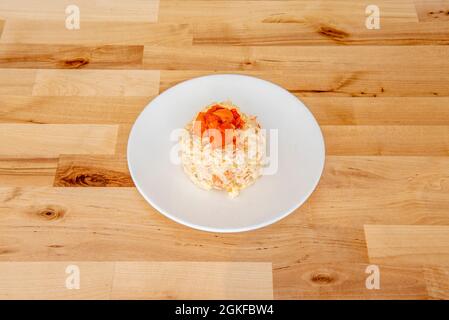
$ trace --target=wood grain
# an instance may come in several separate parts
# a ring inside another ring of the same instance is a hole
[[[67,262],[0,262],[0,298],[5,299],[118,299],[122,298],[143,299],[241,299],[250,297],[254,299],[273,299],[271,263],[216,262],[93,262],[65,261]],[[70,274],[65,271],[70,266],[75,266],[79,269],[80,283],[79,289],[67,289],[66,281]]]
[[[336,21],[364,21],[366,3],[358,1],[346,0],[337,1],[329,0],[312,1],[302,0],[291,1],[287,0],[258,0],[256,6],[255,1],[192,0],[187,1],[179,0],[160,1],[159,22],[173,22],[194,23],[200,21],[206,23],[222,22],[231,23],[249,23],[253,22],[276,23],[296,23],[304,21],[304,19],[323,18]],[[394,0],[396,1],[381,0],[376,2],[378,6],[382,7],[382,18],[391,21],[408,21],[413,22],[418,21],[414,5],[411,1]]]
[[[424,267],[424,277],[426,282],[428,294],[430,298],[435,299],[440,299],[449,300],[449,268],[445,267]]]
[[[32,96],[149,96],[154,95],[158,92],[159,73],[155,71],[145,70],[62,70],[39,69],[36,72],[36,77],[32,92]]]
[[[36,70],[25,69],[21,70],[11,69],[0,69],[0,94],[19,95],[31,95],[32,92],[36,74]]]
[[[63,263],[57,262],[0,262],[0,299],[4,300],[29,299],[99,299],[101,300],[110,298],[111,289],[115,266],[113,262],[78,262],[68,261]],[[80,271],[80,289],[67,289],[66,284],[66,280],[70,274],[66,273],[66,268],[72,265],[76,265]]]
[[[0,186],[52,186],[59,160],[50,158],[0,158]]]
[[[116,154],[121,155],[126,155],[128,139],[132,128],[132,124],[124,124],[120,125],[117,137],[116,152]]]
[[[449,64],[441,58],[449,57],[449,49],[445,46],[362,46],[358,47],[338,46],[331,46],[324,50],[319,46],[290,46],[286,47],[268,46],[241,47],[231,46],[216,47],[212,46],[195,46],[187,51],[177,47],[145,46],[143,62],[145,68],[151,68],[157,66],[161,69],[174,70],[226,70],[261,71],[270,69],[293,72],[298,71],[323,71],[330,68],[329,72],[347,72],[354,71],[353,78],[340,83],[341,87],[351,84],[349,80],[355,81],[358,75],[378,71],[388,71],[393,72],[397,70],[406,71],[410,69],[405,66],[414,65],[414,71],[434,71],[442,74],[445,66]]]
[[[47,125],[39,124],[35,125],[25,124],[0,124],[0,136],[8,143],[3,143],[0,148],[0,156],[33,157],[42,157],[53,158],[58,156],[62,153],[73,154],[113,154],[115,151],[115,145],[117,133],[117,125],[63,125],[51,124]]]
[[[83,21],[135,21],[156,22],[158,18],[158,14],[159,0],[130,0],[125,3],[118,0],[112,0],[105,2],[101,1],[77,0],[76,4],[80,9]],[[58,1],[48,0],[42,0],[38,2],[23,0],[3,0],[0,6],[0,19],[6,19],[10,20],[17,19],[47,20],[55,20],[64,22],[67,16],[65,12],[67,5],[74,5],[73,1],[67,0]]]
[[[326,63],[307,61],[303,62],[294,61],[290,67],[284,66],[279,68],[282,72],[272,70],[277,68],[278,59],[274,59],[270,62],[271,68],[267,65],[263,66],[265,62],[259,63],[244,57],[241,53],[229,53],[238,55],[240,61],[225,62],[216,57],[210,60],[214,70],[172,70],[179,68],[192,68],[188,66],[177,66],[173,63],[163,62],[164,67],[171,70],[161,70],[161,92],[179,82],[194,77],[213,73],[218,74],[234,73],[251,75],[273,82],[282,86],[299,97],[430,97],[449,96],[449,91],[441,84],[447,81],[445,75],[435,75],[440,71],[436,71],[439,67],[435,65],[435,73],[424,70],[411,69],[407,66],[402,66],[399,70],[393,71],[399,66],[387,66],[379,62],[376,66],[372,65],[372,71],[362,70],[371,64],[369,63],[356,69],[352,63],[345,64],[338,62],[333,66]],[[200,60],[207,61],[209,57],[203,56]],[[198,65],[198,68],[207,68],[207,66]],[[234,56],[226,59],[235,60]],[[307,70],[312,67],[316,70]],[[389,59],[386,54],[384,59]],[[246,51],[249,47],[243,47]]]
[[[440,265],[447,266],[449,263],[449,226],[429,226],[389,225],[365,225],[365,231],[367,243],[368,254],[371,262],[377,262],[388,261],[389,264],[398,265],[415,265],[419,266],[428,265]]]
[[[271,263],[213,262],[161,262],[143,263],[122,262],[116,263],[115,274],[111,297],[113,299],[123,299],[132,296],[136,299],[253,299],[273,299],[272,274]]]
[[[194,25],[193,40],[194,45],[222,45],[245,46],[272,46],[317,45],[422,45],[449,45],[449,26],[444,23],[440,25],[415,23],[411,22],[401,23],[396,22],[387,24],[382,19],[382,28],[373,32],[360,23],[347,24],[341,23],[335,24],[317,19],[307,19],[297,23],[278,23],[274,24],[264,23],[204,23]]]
[[[448,1],[439,0],[379,0],[374,3],[354,0],[203,0],[57,1],[3,0],[0,4],[0,262],[0,298],[90,299],[131,298],[335,299],[448,299],[449,151],[449,57]],[[222,234],[198,232],[170,221],[145,202],[134,187],[126,163],[127,141],[134,120],[153,97],[179,82],[199,75],[233,73],[252,75],[279,84],[304,102],[318,121],[326,140],[326,163],[320,183],[308,201],[284,219],[271,226],[248,233]],[[78,263],[84,273],[80,291],[64,288],[66,263]],[[366,290],[366,266],[377,263],[381,274],[381,290]],[[77,4],[81,10],[80,30],[68,30],[65,26],[67,4]],[[380,10],[380,29],[368,30],[365,26],[367,4],[376,4]]]
[[[416,157],[390,156],[386,157],[372,156],[327,156],[323,176],[317,189],[306,204],[310,212],[310,221],[313,225],[346,226],[361,228],[365,223],[376,224],[442,225],[449,225],[449,218],[447,214],[448,201],[447,194],[449,186],[447,182],[449,175],[448,159],[444,157]]]
[[[134,185],[128,171],[126,156],[112,158],[109,156],[91,156],[69,155],[61,155],[57,166],[57,170],[54,176],[54,186],[59,187],[133,187]]]
[[[83,15],[83,24],[81,28],[75,31],[67,29],[59,20],[52,21],[28,20],[8,20],[4,28],[0,43],[9,43],[20,44],[24,43],[43,44],[53,44],[57,45],[66,44],[97,45],[107,44],[108,45],[162,45],[181,46],[192,45],[193,37],[190,25],[169,23],[165,24],[155,24],[147,21],[143,22],[95,22],[85,21]]]
[[[375,97],[303,97],[297,95],[307,106],[321,125],[436,125],[440,126],[449,125],[449,99],[445,97]],[[100,97],[54,96],[38,97],[18,95],[0,95],[0,102],[2,106],[0,113],[0,122],[15,123],[85,123],[132,124],[137,116],[154,97]]]
[[[449,126],[322,126],[322,131],[327,143],[326,153],[330,155],[393,155],[416,156],[422,155],[441,156],[449,156]],[[414,139],[408,139],[412,135]]]
[[[2,107],[0,111],[0,123],[24,123],[47,124],[129,124],[133,123],[138,115],[153,97],[144,97],[114,96],[110,97],[84,96],[52,96],[0,95],[0,103]]]
[[[415,5],[419,20],[419,21],[424,22],[432,22],[449,21],[449,4],[447,0],[414,0]]]
[[[29,68],[44,69],[48,68],[63,69],[78,69],[82,68],[107,69],[115,69],[138,68],[141,66],[143,55],[143,46],[137,45],[98,45],[94,46],[74,45],[53,45],[31,44],[15,44],[0,44],[0,67],[5,68]]]
[[[449,125],[449,100],[445,97],[336,97],[301,97],[299,93],[298,96],[307,106],[321,125],[378,125],[382,126],[393,125],[397,126],[402,125]]]
[[[274,291],[276,299],[377,299],[426,299],[428,295],[427,288],[427,284],[423,278],[423,270],[416,268],[404,268],[380,265],[379,268],[381,277],[380,290],[368,290],[365,285],[367,275],[365,271],[369,264],[351,263],[335,264],[331,263],[324,265],[320,264],[302,263],[295,264],[288,267],[275,269],[273,274],[274,282]],[[429,283],[429,287],[433,284]]]

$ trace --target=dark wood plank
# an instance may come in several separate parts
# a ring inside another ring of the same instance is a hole
[[[72,45],[31,44],[0,44],[0,68],[44,68],[73,69],[86,68],[109,69],[121,69],[138,68],[141,66],[143,54],[143,46],[139,45],[102,45],[94,46]]]
[[[59,187],[133,187],[134,185],[128,171],[126,157],[124,156],[93,156],[71,155],[61,155],[57,168],[54,181],[54,186]]]

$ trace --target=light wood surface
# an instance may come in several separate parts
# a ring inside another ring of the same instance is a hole
[[[440,0],[380,0],[373,2],[353,0],[200,0],[60,1],[2,0],[0,10],[0,298],[80,298],[84,299],[143,298],[380,299],[449,299],[449,33],[449,1]],[[126,165],[126,142],[133,122],[146,104],[158,94],[184,79],[212,73],[242,73],[256,76],[278,83],[303,100],[318,120],[325,138],[327,156],[323,178],[308,202],[285,219],[261,230],[238,234],[214,234],[192,230],[168,220],[145,202],[134,187]],[[372,31],[365,28],[365,7],[371,3],[380,7],[381,29]],[[68,291],[64,286],[68,264],[77,264],[81,271],[81,289]],[[65,29],[66,7],[69,3],[80,6],[81,22],[79,31]],[[373,263],[380,269],[380,289],[366,289],[367,267]]]
[[[271,263],[265,262],[255,263],[233,262],[92,262],[66,261],[68,262],[0,262],[0,299],[208,299],[212,297],[218,299],[273,299],[272,276],[272,268]],[[79,275],[79,289],[67,289],[73,285],[70,276],[75,274],[72,267],[76,267]]]

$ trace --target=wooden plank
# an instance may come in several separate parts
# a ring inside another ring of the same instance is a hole
[[[0,69],[0,95],[6,95],[4,94],[15,95],[31,95],[35,79],[36,74],[36,70],[32,70],[28,69],[27,70],[13,69]]]
[[[126,155],[128,141],[130,133],[132,128],[132,124],[122,124],[124,125],[120,125],[117,136],[116,153],[116,154],[121,155]]]
[[[6,300],[29,299],[109,299],[111,291],[112,281],[114,273],[114,262],[68,262],[0,262],[0,298]],[[65,282],[71,273],[66,273],[66,268],[72,265],[77,266],[80,272],[80,285],[79,289],[68,289]]]
[[[320,125],[449,125],[449,100],[445,97],[302,97],[299,93],[298,96],[312,112]]]
[[[94,156],[88,155],[84,156],[78,155],[62,155],[59,159],[56,173],[54,177],[54,186],[59,187],[133,187],[134,185],[130,176],[127,165],[127,160],[125,156],[112,157],[110,156]]]
[[[69,260],[122,261],[242,261],[242,256],[246,262],[273,262],[273,266],[284,266],[304,258],[307,262],[350,261],[367,263],[366,249],[362,228],[328,227],[323,229],[309,226],[307,208],[303,208],[277,224],[249,233],[226,234],[202,233],[169,220],[150,207],[134,188],[0,188],[0,241],[3,251],[0,255],[0,260],[17,261],[40,261],[44,260],[65,261]]]
[[[447,209],[449,205],[447,178],[449,174],[449,161],[447,157],[409,157],[397,156],[393,157],[337,156],[327,156],[324,171],[318,187],[305,205],[308,210],[310,223],[319,226],[350,226],[354,228],[359,228],[368,223],[373,224],[391,224],[428,225],[449,224],[449,215]]]
[[[432,156],[449,156],[449,126],[323,126],[321,127],[326,143],[326,153],[329,155],[392,155],[415,156],[425,155]]]
[[[387,263],[391,265],[404,266],[420,266],[424,265],[435,266],[449,266],[449,226],[399,225],[364,225],[369,258],[372,263]]]
[[[10,156],[19,157],[41,157],[52,158],[57,157],[61,154],[113,154],[115,150],[117,131],[117,125],[81,125],[37,124],[0,124],[0,135],[1,139],[0,156],[6,157]]]
[[[303,263],[299,263],[286,267],[280,267],[273,270],[274,295],[276,299],[425,299],[428,297],[426,284],[423,277],[423,271],[419,268],[401,268],[385,265],[378,266],[380,273],[380,290],[366,289],[366,280],[369,275],[365,271],[369,264],[354,263],[348,262],[346,263],[329,263],[325,264]]]
[[[159,72],[150,70],[61,70],[39,69],[36,72],[36,78],[32,93],[33,96],[151,96],[157,94],[159,87]]]
[[[44,97],[30,96],[14,96],[0,95],[0,123],[27,123],[50,124],[132,124],[143,109],[154,97],[105,97],[85,96],[81,97],[77,96],[48,96]]]
[[[398,193],[400,190],[409,191],[416,191],[434,193],[443,193],[447,191],[444,179],[449,175],[449,158],[445,157],[419,156],[390,156],[386,157],[372,156],[357,156],[327,156],[323,175],[320,181],[320,187],[330,189],[361,189],[369,190],[381,188],[382,186],[390,191],[394,190]]]
[[[378,46],[374,47],[366,46],[352,47],[330,46],[323,50],[318,47],[284,47],[280,48],[272,47],[225,47],[197,46],[185,53],[173,48],[164,50],[153,47],[144,47],[144,68],[165,69],[161,73],[161,91],[178,82],[192,77],[214,73],[238,73],[251,75],[275,82],[301,97],[314,96],[389,97],[420,96],[449,96],[449,88],[443,84],[449,82],[449,76],[442,73],[441,64],[448,60],[449,52],[443,46],[395,47]],[[410,64],[418,67],[410,68]]]
[[[365,22],[365,9],[368,3],[350,0],[342,0],[338,1],[330,0],[311,1],[303,0],[288,1],[283,0],[239,1],[201,0],[172,0],[160,2],[159,22],[181,22],[194,23],[200,21],[206,23],[214,23],[218,21],[229,23],[249,23],[253,22],[276,23],[300,23],[307,19],[317,19],[335,21],[352,21],[361,23]],[[386,21],[417,21],[416,12],[412,2],[397,0],[393,1],[385,0],[379,0],[375,4],[382,8],[382,18]]]
[[[355,82],[356,75],[360,76],[365,72],[393,71],[398,72],[410,71],[410,65],[413,65],[415,70],[424,71],[433,70],[438,73],[438,68],[449,63],[443,60],[449,56],[449,49],[445,46],[329,46],[324,48],[320,46],[290,46],[286,47],[270,46],[250,46],[246,47],[230,46],[195,46],[187,50],[177,47],[145,46],[143,62],[145,68],[149,68],[169,70],[206,70],[273,71],[288,71],[293,72],[324,71],[330,67],[334,71],[358,71],[350,80]],[[341,82],[341,86],[350,84]],[[438,74],[443,74],[440,69]],[[348,79],[339,79],[348,81]]]
[[[232,73],[248,75],[258,77],[275,83],[290,91],[299,97],[333,97],[342,96],[357,97],[402,96],[417,96],[419,91],[419,96],[435,96],[439,94],[433,88],[426,90],[415,88],[418,91],[412,91],[411,88],[417,85],[412,85],[399,81],[401,77],[397,75],[391,77],[396,78],[387,83],[380,79],[376,79],[376,73],[357,78],[356,82],[351,83],[352,90],[349,88],[340,88],[337,90],[333,89],[338,87],[338,83],[344,82],[345,72],[335,72],[327,71],[294,73],[287,71],[282,72],[270,71],[253,71],[205,70],[201,71],[195,70],[162,70],[161,74],[160,93],[180,82],[191,78],[213,74],[227,74]],[[404,80],[412,75],[403,75]],[[426,78],[421,82],[433,81]],[[439,95],[444,95],[441,91]],[[349,78],[350,74],[345,77]]]
[[[35,44],[0,44],[0,67],[5,68],[29,68],[33,69],[42,68],[75,69],[80,68],[113,69],[138,68],[141,66],[143,54],[143,46],[119,45],[102,45],[94,46],[72,45],[51,45],[47,44],[43,45]]]
[[[116,266],[111,298],[116,299],[169,299],[273,299],[272,274],[271,263],[217,262],[157,262],[147,263],[117,262]]]
[[[385,186],[385,190],[348,188],[350,189],[329,189],[319,187],[309,200],[310,220],[315,225],[351,226],[355,228],[367,223],[392,224],[401,223],[415,225],[430,225],[445,224],[449,223],[449,217],[447,213],[448,200],[446,194],[437,191],[433,192],[427,191],[421,194],[419,190],[414,191],[402,190],[394,190]]]
[[[52,186],[55,175],[58,161],[57,159],[38,158],[30,158],[21,159],[14,158],[10,159],[0,158],[0,186]]]
[[[62,261],[60,262],[0,262],[0,299],[7,299],[249,299],[273,299],[271,263],[219,262],[101,262]],[[72,273],[71,266],[79,268],[79,289],[67,289],[66,282]]]
[[[2,37],[0,39],[0,43],[27,44],[27,43],[40,44],[51,44],[90,45],[94,46],[103,45],[156,45],[187,46],[191,45],[193,37],[192,30],[188,24],[158,24],[152,23],[147,20],[143,22],[134,21],[124,22],[115,22],[85,21],[83,14],[82,23],[82,27],[78,30],[68,30],[60,20],[51,21],[47,20],[7,20]]]
[[[367,29],[360,21],[355,24],[345,24],[341,23],[337,25],[326,22],[310,21],[306,20],[300,23],[199,23],[194,25],[193,40],[194,45],[225,45],[248,46],[275,46],[310,45],[437,45],[449,44],[449,28],[447,24],[426,24],[410,22],[385,24],[383,20],[381,29],[375,31]]]
[[[445,267],[424,267],[424,278],[426,282],[427,289],[429,297],[433,299],[440,299],[449,300],[449,268]]]
[[[79,7],[81,24],[85,21],[129,21],[152,22],[157,22],[158,16],[159,0],[130,0],[126,2],[117,0],[101,1],[78,0],[75,2],[68,0],[57,1],[49,0],[40,0],[39,2],[24,0],[3,0],[0,4],[0,19],[24,19],[47,20],[57,20],[63,23],[68,15],[65,12],[67,6],[75,4]]]
[[[449,21],[449,2],[446,0],[414,0],[415,5],[418,17],[420,22],[445,22]]]
[[[368,259],[366,245],[362,228],[353,225],[339,226],[334,226],[326,225],[320,226],[313,223],[313,211],[306,206],[298,209],[293,213],[297,215],[289,216],[284,223],[288,224],[291,229],[298,225],[298,219],[301,223],[303,219],[307,219],[307,227],[312,230],[312,237],[315,242],[314,248],[315,252],[308,251],[309,245],[305,245],[303,250],[298,248],[301,252],[296,255],[294,260],[288,260],[278,261],[273,265],[277,268],[286,267],[298,263],[318,263],[327,264],[335,261],[332,259],[337,259],[340,261],[350,261],[356,263],[368,263]],[[336,253],[341,254],[341,258],[334,257]],[[305,217],[297,217],[303,215]]]

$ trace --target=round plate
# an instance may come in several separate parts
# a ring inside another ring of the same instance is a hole
[[[270,82],[249,76],[224,74],[195,78],[178,84],[167,90],[150,102],[137,119],[131,131],[128,143],[128,166],[135,185],[144,198],[155,208],[167,217],[187,226],[205,231],[218,232],[237,232],[246,231],[269,225],[285,217],[305,202],[316,186],[322,173],[325,157],[325,149],[322,134],[314,117],[300,100],[283,88]],[[223,191],[206,191],[194,185],[183,171],[181,165],[174,163],[172,159],[177,142],[173,138],[173,130],[184,127],[201,109],[212,102],[229,101],[240,107],[242,112],[256,116],[263,129],[267,129],[267,140],[270,145],[269,152],[272,173],[261,177],[251,186],[241,191],[237,198],[232,199]],[[276,135],[270,133],[270,129],[277,129],[277,153],[274,147],[275,143],[269,140]]]

